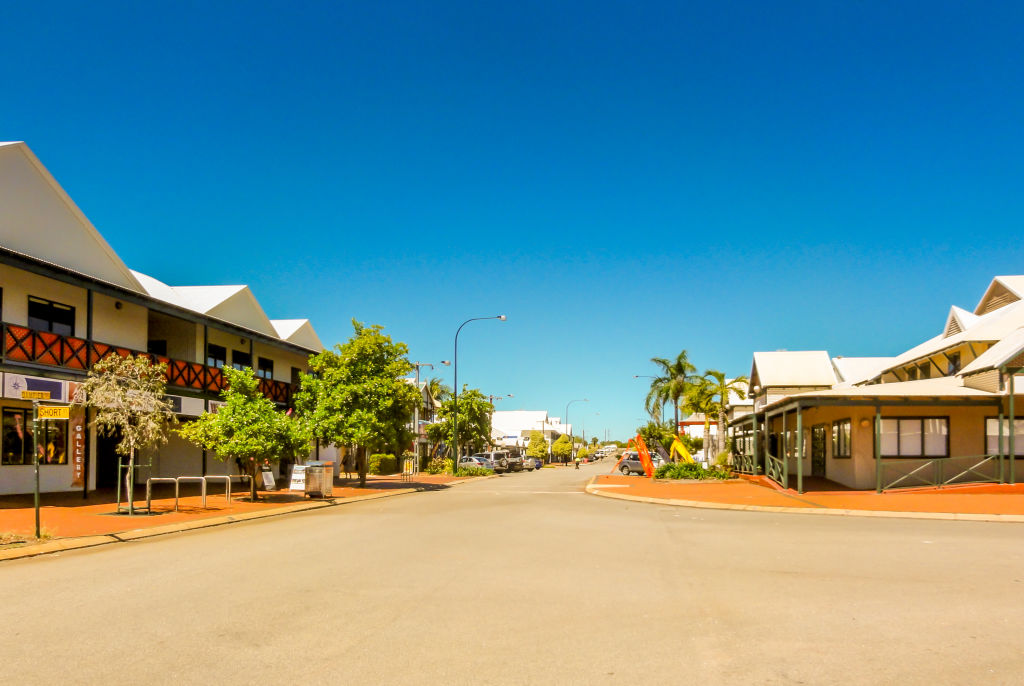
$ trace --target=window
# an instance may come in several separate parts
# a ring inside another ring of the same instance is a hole
[[[999,418],[986,418],[986,454],[999,454]],[[1015,436],[1014,451],[1017,456],[1024,456],[1024,419],[1015,419]],[[1002,455],[1009,455],[1009,436],[1010,426],[1008,418],[1004,418],[1002,430]]]
[[[225,347],[213,344],[208,344],[207,349],[207,366],[221,368],[225,366],[226,362],[226,349]]]
[[[18,465],[31,463],[32,438],[31,425],[31,412],[20,409],[4,409],[2,415],[2,465]]]
[[[154,355],[167,356],[167,340],[149,340],[147,346],[147,352]]]
[[[960,371],[961,365],[960,352],[955,352],[947,355],[948,360],[947,375],[953,375]]]
[[[246,367],[252,368],[252,359],[250,353],[237,350],[232,350],[232,366],[236,369],[242,369]]]
[[[881,456],[886,457],[948,457],[948,418],[944,417],[935,418],[883,418],[881,424]]]
[[[70,306],[35,297],[28,296],[28,327],[37,330],[51,332],[67,336],[73,336],[75,323],[75,308]]]
[[[39,464],[47,464],[62,465],[67,464],[67,446],[68,442],[66,421],[44,421],[40,424],[37,448],[39,455]]]
[[[259,357],[256,372],[256,376],[260,378],[269,379],[273,379],[273,361],[263,357]]]
[[[839,458],[851,458],[851,419],[843,419],[832,423],[832,456],[834,459]]]
[[[930,363],[927,362],[919,366],[919,379],[929,379],[931,375]]]

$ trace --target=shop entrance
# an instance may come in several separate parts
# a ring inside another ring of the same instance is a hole
[[[811,446],[811,476],[818,477],[826,477],[826,425],[821,424],[812,427]]]
[[[118,431],[111,435],[106,436],[97,431],[96,452],[96,489],[113,488],[117,487],[118,471],[118,456],[116,449],[122,439],[122,433]]]

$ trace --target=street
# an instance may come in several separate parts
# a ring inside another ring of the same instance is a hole
[[[84,683],[592,684],[683,683],[730,684],[1022,683],[1024,679],[1024,528],[1010,524],[809,516],[691,509],[616,501],[583,494],[585,480],[612,467],[608,460],[581,468],[513,474],[428,492],[2,564],[0,571],[5,640],[0,648],[4,682],[14,684]]]

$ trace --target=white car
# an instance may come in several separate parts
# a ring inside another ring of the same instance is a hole
[[[459,459],[459,468],[481,468],[494,471],[494,464],[487,458],[481,455],[474,455],[470,456],[464,456]]]

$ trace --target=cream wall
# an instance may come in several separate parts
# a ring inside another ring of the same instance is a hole
[[[146,351],[148,339],[148,308],[122,301],[100,294],[93,294],[93,340],[100,342],[129,348],[136,351]],[[85,332],[84,328],[78,337],[84,337]],[[122,304],[120,310],[116,306],[117,302]]]
[[[197,359],[196,330],[199,329],[201,339],[201,327],[193,322],[184,320],[154,312],[150,312],[148,320],[148,333],[147,340],[165,340],[167,344],[167,356],[175,359],[189,362],[206,361]]]
[[[296,367],[304,371],[308,370],[308,356],[296,353],[283,349],[274,347],[257,341],[254,347],[253,365],[257,365],[259,356],[270,359],[274,362],[273,379],[287,383],[291,383],[291,368]]]
[[[23,326],[27,326],[28,295],[34,296],[67,305],[75,308],[75,337],[85,338],[87,326],[87,292],[85,288],[75,286],[5,265],[0,265],[0,285],[3,289],[2,316],[4,322]]]

